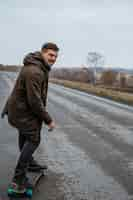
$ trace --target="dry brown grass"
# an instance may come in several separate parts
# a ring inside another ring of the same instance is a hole
[[[124,103],[129,105],[133,105],[133,94],[128,93],[126,92],[122,92],[116,91],[109,89],[99,87],[90,85],[90,84],[78,82],[70,81],[66,80],[50,79],[50,82],[58,84],[71,88],[86,92],[92,94],[102,97],[103,97],[114,100],[118,102]]]

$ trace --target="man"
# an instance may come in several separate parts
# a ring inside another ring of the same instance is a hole
[[[54,127],[55,129],[55,124],[48,112],[46,110],[46,105],[48,85],[48,81],[49,73],[53,64],[54,64],[57,58],[59,49],[56,44],[52,43],[45,43],[42,47],[40,52],[30,53],[25,57],[23,62],[24,66],[19,74],[14,87],[11,94],[8,99],[2,113],[2,119],[7,113],[8,117],[8,122],[14,127],[18,129],[19,136],[18,138],[19,148],[21,153],[20,154],[17,164],[12,182],[13,187],[16,189],[21,190],[25,189],[28,183],[28,179],[26,176],[27,169],[30,170],[39,170],[46,167],[38,164],[33,158],[33,154],[37,148],[40,143],[40,133],[43,121],[48,127],[51,131]]]

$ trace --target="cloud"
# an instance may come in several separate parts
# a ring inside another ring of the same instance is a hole
[[[15,1],[4,0],[0,2],[0,20],[1,26],[0,49],[1,53],[0,58],[0,63],[21,63],[24,55],[29,51],[33,51],[40,48],[43,42],[48,41],[53,41],[58,43],[61,48],[60,57],[58,61],[58,65],[80,65],[86,61],[87,52],[93,50],[102,52],[106,58],[107,64],[118,65],[132,65],[133,39],[132,40],[133,30],[133,12],[132,14],[133,4],[131,0],[115,0],[111,1],[99,0],[57,0],[56,1],[50,0],[31,0],[27,1],[25,0],[21,1],[13,0]],[[6,55],[8,50],[8,56]]]

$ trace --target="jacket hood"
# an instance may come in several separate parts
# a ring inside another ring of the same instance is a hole
[[[33,52],[35,53],[30,53],[26,55],[23,61],[23,63],[25,66],[32,65],[32,64],[37,66],[41,67],[43,71],[47,71],[46,70],[50,71],[51,69],[51,68],[43,59],[40,52]]]

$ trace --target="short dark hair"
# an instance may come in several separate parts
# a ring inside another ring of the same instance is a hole
[[[43,51],[44,50],[51,49],[58,52],[59,50],[58,46],[54,43],[48,42],[44,44],[43,43],[41,50]]]

